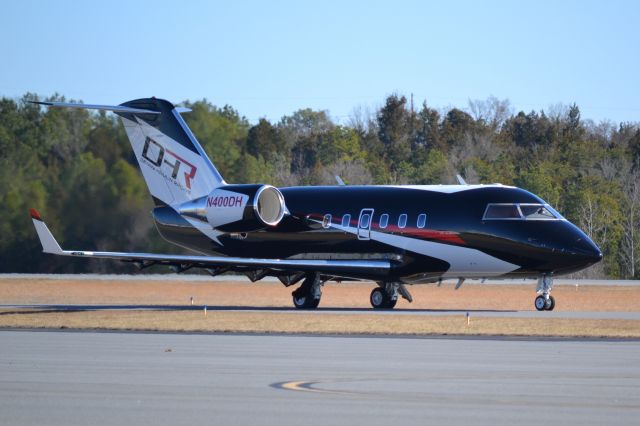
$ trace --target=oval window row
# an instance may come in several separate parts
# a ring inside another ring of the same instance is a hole
[[[383,213],[385,214],[380,215],[378,226],[379,229],[384,229],[388,227],[389,223],[389,214]],[[420,229],[425,228],[427,219],[427,215],[423,213],[418,215],[416,222],[416,227]],[[398,217],[397,224],[398,228],[403,229],[407,226],[408,218],[408,214],[400,214]],[[369,222],[370,218],[369,214],[364,214],[360,221],[359,227],[364,229],[369,228]],[[351,214],[345,214],[341,220],[341,225],[343,228],[347,228],[351,226]],[[332,223],[332,214],[325,214],[322,223],[323,228],[329,228]]]

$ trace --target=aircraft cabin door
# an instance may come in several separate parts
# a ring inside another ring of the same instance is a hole
[[[366,208],[361,210],[358,223],[358,240],[370,240],[370,233],[372,222],[374,209]]]

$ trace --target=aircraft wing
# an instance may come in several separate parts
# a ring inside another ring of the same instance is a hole
[[[213,269],[220,268],[224,270],[267,270],[289,272],[315,272],[348,278],[365,274],[378,275],[385,275],[391,268],[391,262],[387,260],[338,260],[268,259],[216,256],[140,253],[116,252],[109,252],[74,250],[63,250],[35,209],[30,209],[32,220],[43,248],[43,252],[57,255],[92,258],[114,259],[137,264],[144,267],[157,264],[175,266],[180,270],[184,270],[194,267]]]

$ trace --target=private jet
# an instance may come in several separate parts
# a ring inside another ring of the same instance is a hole
[[[160,235],[168,241],[197,253],[184,255],[73,250],[62,249],[36,210],[31,209],[31,217],[45,253],[85,258],[114,259],[134,264],[141,269],[156,265],[168,265],[177,273],[199,267],[214,276],[228,272],[242,273],[254,282],[268,276],[278,278],[286,287],[301,284],[291,293],[295,308],[314,309],[320,304],[323,284],[327,282],[373,281],[378,284],[370,293],[370,304],[377,309],[393,309],[400,297],[412,302],[408,286],[454,280],[458,289],[466,279],[537,279],[537,295],[533,304],[538,311],[553,310],[556,302],[551,295],[554,277],[587,268],[603,259],[601,251],[588,236],[539,197],[523,189],[499,184],[479,185],[462,183],[455,185],[393,185],[276,187],[268,184],[229,184],[222,177],[181,116],[189,110],[160,99],[144,97],[115,106],[52,102],[35,102],[49,107],[90,109],[111,111],[120,117],[155,206],[151,214]]]

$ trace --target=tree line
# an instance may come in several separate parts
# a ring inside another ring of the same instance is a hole
[[[327,112],[303,108],[274,122],[263,118],[253,125],[230,105],[219,107],[205,100],[182,103],[193,111],[183,117],[223,176],[230,183],[262,182],[277,186],[335,184],[334,176],[339,174],[347,184],[425,184],[454,183],[456,173],[462,174],[468,183],[500,183],[519,186],[539,195],[589,235],[604,250],[604,261],[581,274],[587,277],[640,278],[640,123],[595,122],[582,119],[578,105],[554,107],[546,111],[514,112],[508,101],[494,98],[470,102],[466,108],[436,109],[425,102],[416,109],[404,96],[392,94],[376,110],[356,109],[345,123],[336,123]],[[131,272],[133,266],[114,262],[93,262],[43,255],[27,212],[31,206],[40,210],[63,246],[86,249],[176,252],[176,248],[163,241],[154,229],[150,214],[152,203],[121,124],[114,115],[80,110],[46,108],[27,102],[39,97],[28,93],[19,100],[1,98],[0,104],[0,272]],[[65,101],[64,97],[55,95],[46,101]]]

